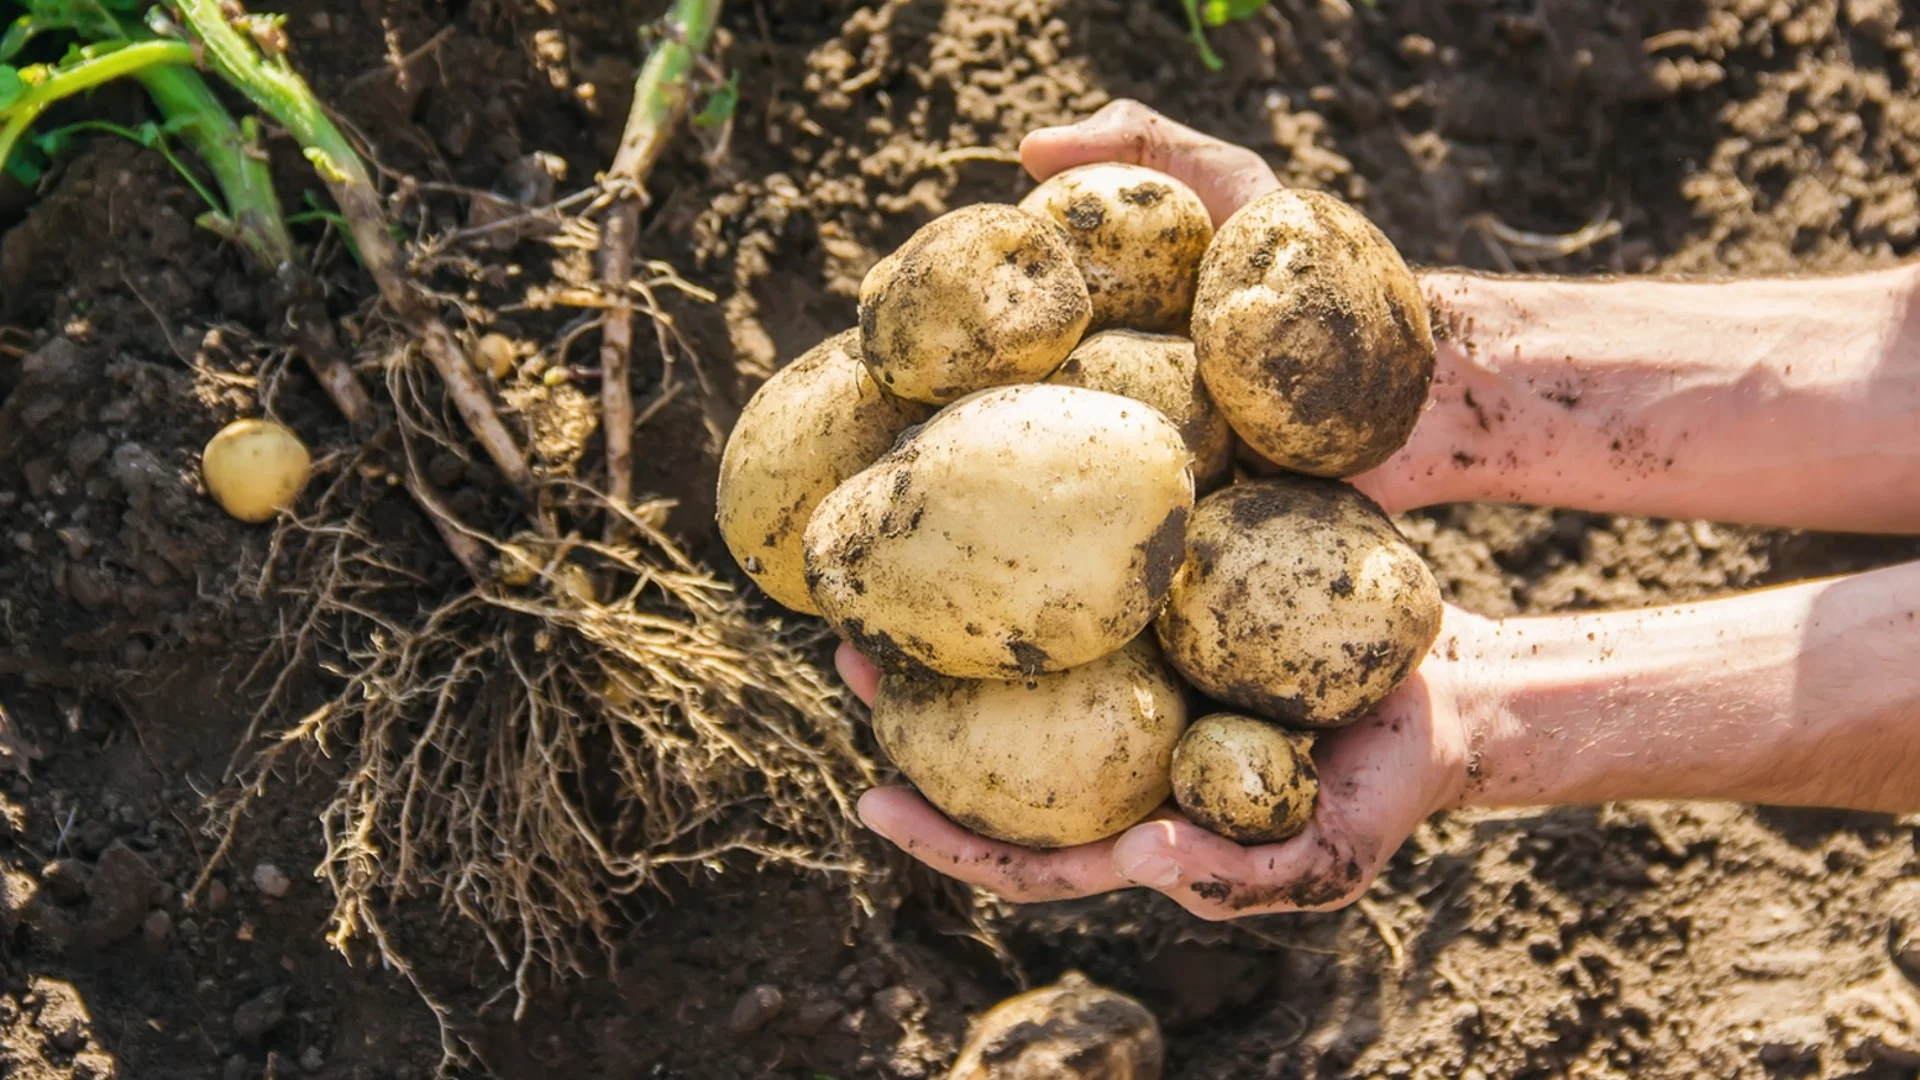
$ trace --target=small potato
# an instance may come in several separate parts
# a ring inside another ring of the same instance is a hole
[[[291,505],[307,482],[310,469],[310,452],[296,434],[283,425],[264,419],[241,419],[226,425],[207,442],[202,455],[202,473],[210,494],[228,515],[246,523],[261,523],[272,519],[278,511]]]
[[[1172,764],[1173,797],[1185,815],[1205,829],[1241,844],[1278,843],[1301,833],[1311,818],[1318,795],[1318,772],[1311,757],[1312,735],[1284,730],[1270,722],[1229,713],[1213,713],[1193,722],[1175,749]]]
[[[1410,270],[1384,235],[1361,213],[1335,197],[1307,190],[1282,189],[1248,203],[1221,226],[1201,266],[1191,325],[1201,376],[1236,432],[1257,454],[1292,472],[1329,477],[1351,476],[1381,464],[1406,443],[1424,406],[1436,362],[1426,302]]]
[[[1182,539],[1194,498],[1189,454],[1177,428],[1155,409],[1118,395],[1072,387],[1031,385],[987,390],[943,409],[868,468],[825,496],[805,529],[805,568],[813,599],[835,628],[884,671],[926,670],[959,678],[1012,678],[1068,669],[1114,651],[1145,628],[1159,607],[1183,554]]]
[[[1127,330],[1109,330],[1090,335],[1069,356],[1066,362],[1047,381],[1055,385],[1074,386],[1114,393],[1151,405],[1177,425],[1194,459],[1196,492],[1209,492],[1227,480],[1231,471],[1234,441],[1231,429],[1199,379],[1194,348],[1185,338]]]
[[[1158,1080],[1163,1075],[1165,1050],[1157,1019],[1136,999],[1096,984],[1078,971],[1068,971],[1053,985],[1030,990],[1001,1001],[976,1020],[946,1080]]]
[[[1030,679],[973,680],[890,674],[881,680],[870,714],[877,742],[890,760],[928,800],[956,822],[984,836],[1035,848],[1065,847],[1109,837],[1140,821],[1169,796],[1171,755],[1188,721],[1183,688],[1147,634],[1121,649],[1079,667]]]
[[[776,602],[799,613],[819,614],[805,584],[803,532],[818,502],[837,486],[879,458],[905,429],[928,418],[930,407],[897,399],[881,390],[859,358],[859,331],[851,329],[827,339],[775,373],[752,396],[733,429],[722,455],[715,512],[725,544],[752,580]]]
[[[1322,729],[1346,726],[1380,702],[1410,674],[1437,637],[1443,609],[1438,585],[1426,564],[1375,502],[1344,482],[1296,476],[1243,481],[1218,491],[1197,505],[1186,539],[1186,557],[1155,627],[1170,660],[1189,682],[1210,697],[1295,727]]]
[[[977,204],[950,211],[919,229],[903,245],[874,265],[862,281],[858,303],[865,361],[877,380],[897,397],[942,405],[985,388],[1040,381],[1057,368],[1085,332],[1092,306],[1065,232],[1052,223],[1003,204]]]
[[[1184,332],[1193,305],[1198,269],[1214,233],[1206,205],[1188,185],[1158,170],[1111,161],[1066,169],[1040,184],[1018,204],[1020,209],[1058,222],[1070,235],[1092,302],[1091,329],[1124,328],[1148,331]]]

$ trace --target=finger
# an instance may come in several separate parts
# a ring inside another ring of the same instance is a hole
[[[1076,124],[1034,130],[1023,139],[1020,149],[1023,165],[1034,178],[1042,181],[1063,170],[1080,165],[1112,161],[1144,166],[1168,174],[1192,187],[1205,204],[1216,227],[1247,202],[1281,186],[1271,169],[1258,154],[1180,124],[1135,101],[1120,99]]]
[[[1077,898],[1128,886],[1112,874],[1111,840],[1046,852],[993,841],[963,829],[908,788],[884,787],[867,791],[858,802],[859,813],[867,826],[928,867],[1017,903]]]
[[[1221,919],[1273,912],[1327,910],[1345,906],[1365,890],[1375,870],[1370,860],[1317,822],[1300,835],[1282,844],[1243,847],[1181,819],[1166,819],[1135,826],[1115,841],[1112,854],[1114,874],[1131,883],[1157,889],[1202,918]]]
[[[836,671],[852,692],[865,704],[871,705],[881,677],[877,668],[848,643],[843,641],[836,650],[834,660]]]

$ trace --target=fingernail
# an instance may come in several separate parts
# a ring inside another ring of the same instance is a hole
[[[1157,889],[1167,889],[1178,885],[1181,876],[1178,864],[1164,856],[1149,854],[1136,859],[1123,870],[1122,876],[1136,884]]]

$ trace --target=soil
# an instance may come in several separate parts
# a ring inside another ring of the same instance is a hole
[[[1897,0],[1280,0],[1267,15],[1212,35],[1228,66],[1208,73],[1191,50],[1177,0],[754,0],[727,5],[721,55],[740,80],[734,124],[677,139],[655,174],[640,247],[715,296],[669,300],[713,393],[680,397],[638,434],[639,489],[679,499],[667,527],[712,568],[739,580],[710,529],[717,434],[759,378],[850,322],[862,272],[933,214],[973,200],[1018,198],[1031,184],[1000,156],[1026,132],[1128,96],[1262,152],[1288,182],[1328,189],[1361,205],[1413,262],[1575,273],[1826,270],[1882,265],[1920,241],[1920,16]],[[1888,818],[1736,806],[1654,804],[1436,818],[1405,847],[1363,905],[1334,914],[1203,923],[1142,894],[1013,909],[968,900],[872,843],[871,914],[830,881],[725,862],[632,901],[607,964],[535,984],[523,1018],[485,940],[427,900],[398,905],[391,920],[423,983],[498,1077],[926,1077],[947,1066],[970,1017],[1012,991],[1076,969],[1145,1000],[1168,1030],[1170,1077],[1915,1077],[1920,1066],[1920,994],[1895,960],[1920,916],[1920,828]],[[197,907],[181,900],[214,848],[204,809],[260,697],[247,672],[286,606],[254,588],[270,534],[220,516],[197,485],[196,450],[222,422],[265,406],[326,452],[345,445],[345,427],[276,340],[275,293],[230,247],[194,225],[195,197],[157,155],[102,137],[79,141],[35,194],[0,187],[0,883],[0,1073],[13,1077],[426,1077],[440,1060],[439,1024],[409,982],[355,946],[350,961],[323,940],[331,898],[314,876],[329,762],[285,778],[252,812]],[[564,165],[562,193],[588,181],[612,157],[650,4],[547,0],[322,0],[297,6],[288,26],[297,64],[374,149],[390,184],[413,177],[410,226],[429,236],[468,222],[469,192],[541,185],[524,162],[537,151]],[[1649,604],[1885,564],[1920,554],[1920,542],[1458,505],[1407,521],[1454,602],[1490,614]],[[436,270],[498,298],[511,280],[566,276],[545,247],[508,240]],[[371,290],[320,224],[303,225],[349,339],[367,326]],[[1484,214],[1536,234],[1618,223],[1570,255],[1537,258],[1474,223]],[[290,204],[315,185],[282,137],[270,144]],[[138,96],[109,87],[84,109],[138,120]],[[543,340],[559,323],[523,312],[496,328]]]

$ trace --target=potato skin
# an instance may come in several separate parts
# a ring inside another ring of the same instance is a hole
[[[1197,504],[1186,538],[1187,555],[1155,627],[1170,662],[1207,696],[1297,728],[1328,729],[1347,726],[1381,701],[1413,671],[1437,637],[1442,613],[1441,595],[1430,569],[1376,503],[1346,483],[1301,476],[1242,481],[1216,492]]]
[[[860,288],[859,317],[865,360],[874,377],[895,396],[932,404],[945,404],[984,388],[1040,381],[1059,365],[1083,335],[1091,315],[1091,300],[1063,229],[1007,204],[982,203],[955,209],[928,223],[870,269]]]
[[[1190,456],[1178,430],[1157,410],[1121,396],[1087,389],[1037,384],[988,390],[950,405],[820,502],[805,532],[805,561],[810,591],[825,618],[883,671],[929,671],[961,678],[1011,678],[1072,668],[1117,649],[1150,624],[1184,555],[1182,539],[1193,502]]]
[[[857,328],[831,336],[779,370],[756,390],[733,427],[721,459],[715,513],[726,546],[748,575],[774,601],[796,612],[819,614],[805,584],[803,540],[805,527],[821,498],[882,455],[905,429],[926,419],[933,411],[927,406],[894,398],[882,391],[860,360]]]
[[[1017,994],[995,1005],[975,1021],[945,1080],[1158,1080],[1163,1074],[1165,1055],[1163,1036],[1155,1017],[1136,999],[1096,984],[1078,971],[1067,971],[1056,983]]]
[[[244,523],[257,524],[270,521],[283,509],[290,507],[307,483],[311,469],[310,451],[292,430],[277,422],[261,418],[245,418],[228,423],[207,442],[202,453],[202,476],[210,494],[226,513]]]
[[[1225,712],[1208,714],[1193,722],[1174,751],[1171,774],[1174,799],[1187,817],[1211,832],[1241,844],[1277,843],[1295,837],[1307,827],[1318,799],[1318,772],[1311,757],[1312,735],[1288,731],[1263,720]]]
[[[1091,330],[1119,328],[1164,332],[1184,332],[1193,306],[1199,265],[1215,233],[1204,202],[1188,185],[1167,174],[1138,165],[1110,162],[1071,167],[1042,182],[1018,204],[1020,209],[1058,223],[1070,237],[1092,301]]]
[[[1381,464],[1406,443],[1424,406],[1436,362],[1427,304],[1411,271],[1384,235],[1364,215],[1331,195],[1284,188],[1249,202],[1223,224],[1201,265],[1191,328],[1203,380],[1236,431],[1257,454],[1290,471],[1324,477],[1348,477]]]
[[[1197,361],[1191,342],[1178,336],[1126,330],[1107,330],[1087,336],[1047,381],[1055,385],[1074,386],[1120,394],[1156,408],[1177,426],[1194,458],[1195,490],[1204,494],[1226,482],[1232,469],[1234,441],[1232,430],[1212,400],[1198,374]]]
[[[873,730],[883,752],[929,801],[956,822],[980,835],[1034,848],[1060,848],[1113,836],[1142,819],[1169,796],[1171,755],[1188,722],[1184,690],[1149,635],[1143,634],[1122,648],[1081,666],[1028,679],[980,680],[889,674],[881,680],[871,711]]]

